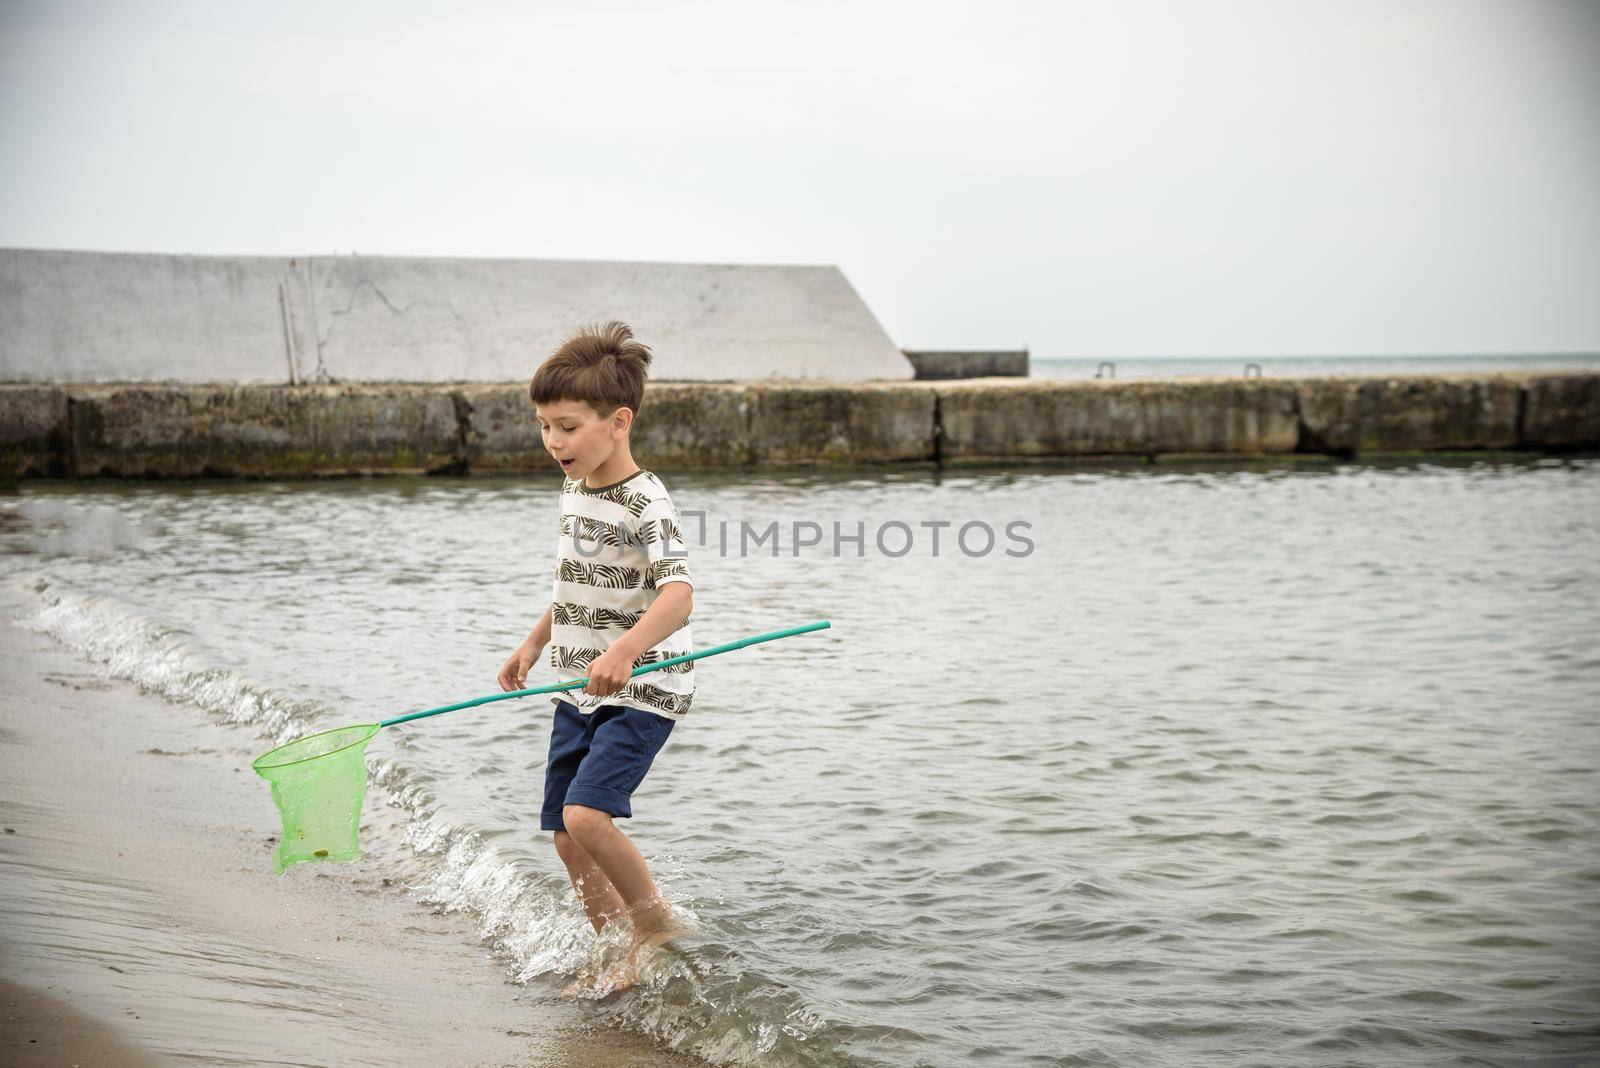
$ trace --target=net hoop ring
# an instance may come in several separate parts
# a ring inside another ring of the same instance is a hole
[[[252,763],[252,768],[259,774],[327,757],[365,743],[373,737],[380,728],[380,724],[364,724],[337,728],[304,736],[279,746],[256,758]],[[315,739],[349,732],[352,736],[350,741],[325,751],[305,756],[283,759],[286,750],[296,749]]]

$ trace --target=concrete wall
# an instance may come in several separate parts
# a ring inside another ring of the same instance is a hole
[[[940,386],[941,461],[956,462],[1071,456],[1182,454],[1282,454],[1297,451],[1296,383],[1290,380],[1226,380],[1183,382],[1137,381],[1129,382],[1044,380],[1009,389],[985,383]]]
[[[919,380],[939,380],[1005,376],[1026,376],[1029,372],[1029,354],[1027,350],[1015,351],[917,351],[905,350],[904,354],[914,368],[914,377]]]
[[[1287,380],[1093,381],[988,381],[951,383],[652,383],[635,423],[634,456],[644,465],[669,469],[916,462],[947,464],[1112,458],[1253,457],[1309,453],[1347,456],[1456,450],[1600,451],[1600,374],[1541,374]],[[336,386],[134,385],[0,385],[0,476],[303,477],[372,472],[482,473],[557,470],[542,448],[524,384],[435,385],[366,383]]]
[[[403,257],[222,257],[0,249],[0,381],[288,383],[290,341],[306,381],[502,382],[526,379],[569,330],[585,322],[618,317],[653,349],[656,380],[905,380],[913,370],[842,273],[832,266],[769,266]],[[279,297],[280,285],[287,298],[287,320]]]
[[[1398,379],[1328,379],[1304,383],[1298,391],[1302,430],[1307,450],[1347,454],[1401,450],[1503,449],[1516,447],[1523,438],[1519,426],[1525,386],[1513,378],[1440,378]],[[1545,395],[1541,385],[1529,395]]]

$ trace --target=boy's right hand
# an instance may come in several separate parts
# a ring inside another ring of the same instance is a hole
[[[503,691],[509,692],[526,688],[526,679],[531,667],[539,658],[542,647],[536,649],[524,646],[517,649],[505,663],[499,672],[498,681]]]

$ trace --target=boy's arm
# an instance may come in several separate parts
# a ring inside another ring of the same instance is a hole
[[[607,695],[620,691],[630,679],[635,660],[675,631],[688,619],[692,609],[692,585],[686,581],[672,581],[658,587],[657,597],[635,625],[614,641],[604,653],[590,664],[585,692],[596,695]]]
[[[503,665],[497,679],[503,691],[510,691],[525,688],[527,674],[551,638],[553,603],[546,609],[525,640]]]
[[[550,642],[552,631],[553,603],[548,605],[523,644],[526,647],[541,649]]]
[[[614,643],[612,647],[623,646],[629,655],[630,673],[633,661],[677,630],[688,618],[692,609],[692,588],[689,582],[674,582],[659,587],[656,599],[636,624]]]

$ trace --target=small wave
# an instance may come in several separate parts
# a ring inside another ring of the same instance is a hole
[[[49,576],[36,576],[17,580],[42,602],[28,624],[101,665],[108,675],[130,682],[175,703],[190,704],[230,722],[259,726],[266,736],[281,744],[305,733],[325,710],[311,702],[292,701],[223,670],[205,666],[191,653],[183,630],[154,622],[111,598],[77,592]]]

